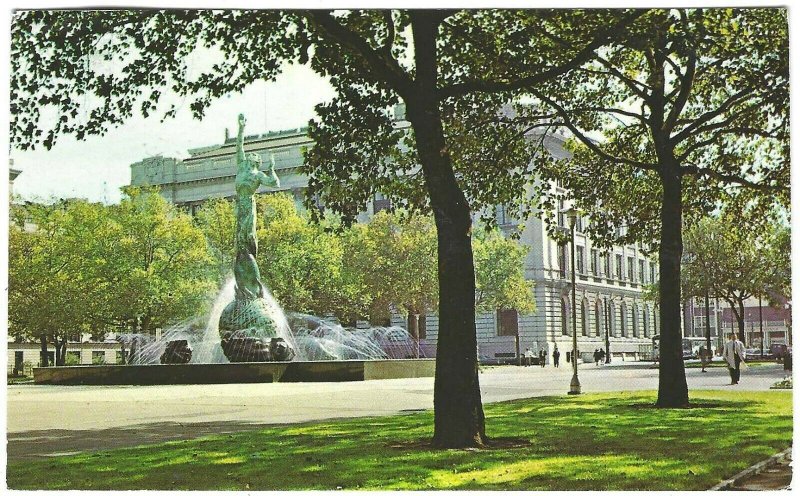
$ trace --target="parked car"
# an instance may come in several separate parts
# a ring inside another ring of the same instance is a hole
[[[747,348],[745,351],[745,360],[748,360],[761,358],[762,353],[760,348]],[[768,350],[764,350],[764,358],[768,357]]]

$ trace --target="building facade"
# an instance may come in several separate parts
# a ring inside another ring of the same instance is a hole
[[[529,347],[535,352],[546,350],[549,362],[556,346],[565,358],[572,349],[572,311],[577,310],[578,349],[585,360],[589,362],[595,349],[604,348],[607,336],[612,357],[625,360],[650,358],[653,336],[658,332],[657,315],[653,304],[642,299],[643,286],[652,283],[658,274],[657,266],[643,251],[641,246],[616,246],[609,251],[595,247],[584,232],[582,219],[576,224],[576,304],[571,303],[569,255],[569,245],[559,245],[547,232],[545,223],[540,218],[532,217],[525,221],[520,240],[530,249],[524,266],[526,277],[534,282],[536,312],[531,315],[518,315],[514,309],[500,309],[496,312],[477,316],[476,320],[480,357],[485,361],[512,359]],[[131,185],[157,185],[166,199],[193,212],[206,200],[212,198],[230,198],[234,197],[235,159],[235,139],[227,137],[222,143],[189,151],[189,157],[183,160],[159,156],[146,158],[131,165]],[[308,179],[300,172],[304,149],[313,145],[304,128],[245,137],[245,152],[260,154],[264,169],[274,159],[275,169],[281,183],[280,189],[292,195],[300,206]],[[418,323],[421,347],[429,356],[435,349],[438,325],[437,315],[419,316]],[[506,233],[516,229],[520,223],[500,205],[496,212],[498,223]],[[388,207],[388,200],[378,196],[365,208],[359,220],[365,220],[378,211]],[[551,153],[563,155],[562,138],[556,135],[546,139]],[[407,316],[395,315],[391,324],[407,327]],[[558,221],[563,227],[566,218],[559,212]]]

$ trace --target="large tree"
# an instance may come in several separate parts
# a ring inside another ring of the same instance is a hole
[[[683,236],[684,248],[681,278],[684,298],[699,296],[719,297],[730,305],[733,315],[737,321],[739,338],[747,345],[745,326],[744,302],[750,297],[764,294],[768,286],[771,271],[770,260],[763,237],[764,231],[759,232],[746,225],[742,225],[731,212],[704,218],[686,230]]]
[[[496,10],[460,11],[429,10],[395,11],[27,11],[16,15],[12,29],[12,144],[27,147],[40,143],[50,148],[59,134],[100,134],[137,112],[175,115],[176,107],[158,108],[162,95],[171,91],[190,98],[193,113],[200,119],[212,99],[243,88],[257,79],[274,80],[284,61],[306,63],[330,81],[338,95],[331,103],[318,107],[319,118],[310,131],[316,143],[306,160],[310,194],[323,196],[329,208],[352,218],[375,191],[385,191],[401,205],[432,210],[437,228],[440,330],[434,391],[434,445],[448,447],[482,445],[486,439],[478,379],[474,309],[475,282],[471,242],[471,212],[486,203],[503,203],[524,197],[529,155],[518,139],[526,130],[517,126],[464,126],[493,120],[503,104],[514,102],[531,88],[576,67],[639,14],[622,11],[518,11]],[[198,47],[213,48],[218,57],[207,71],[187,71],[187,60]],[[410,129],[396,133],[387,107],[404,101]],[[42,109],[58,114],[53,125],[43,124]],[[108,61],[118,61],[122,68],[109,69]],[[554,32],[567,44],[553,42]]]
[[[336,233],[330,222],[314,223],[307,211],[298,211],[293,198],[288,194],[277,193],[259,196],[258,207],[257,231],[259,250],[257,260],[265,284],[285,309],[290,311],[320,315],[334,315],[343,321],[349,321],[362,316],[370,293],[368,289],[359,285],[344,267],[345,248],[341,236]]]
[[[623,37],[601,50],[584,66],[531,90],[549,112],[533,111],[521,118],[547,126],[565,128],[570,134],[571,160],[552,160],[540,155],[544,179],[562,179],[573,201],[590,216],[589,232],[597,238],[615,242],[651,241],[658,252],[659,265],[660,359],[658,406],[677,407],[688,404],[688,392],[682,358],[680,323],[680,267],[682,248],[681,229],[739,194],[749,197],[748,207],[763,212],[777,203],[788,205],[789,175],[788,144],[788,27],[785,9],[677,9],[648,11],[626,30]],[[552,210],[557,196],[545,189],[545,206]],[[558,33],[551,34],[554,42],[570,46]],[[613,227],[624,227],[615,237]]]
[[[103,261],[104,269],[97,277],[108,289],[104,294],[106,323],[134,333],[148,333],[202,313],[216,289],[213,260],[202,232],[193,222],[190,216],[169,203],[153,188],[126,187],[120,204],[109,207],[109,217],[115,228]]]
[[[65,365],[67,340],[79,340],[82,333],[96,330],[106,285],[96,277],[101,267],[102,253],[112,229],[108,222],[107,212],[101,205],[80,201],[61,201],[49,204],[12,205],[9,232],[9,334],[24,340],[31,339],[41,342],[43,352],[47,351],[48,343],[55,346],[55,365]],[[47,367],[47,355],[43,355],[41,364]]]

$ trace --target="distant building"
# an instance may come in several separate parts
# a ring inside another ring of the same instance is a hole
[[[633,360],[650,356],[652,338],[658,331],[658,317],[653,304],[642,299],[642,287],[655,281],[658,272],[657,265],[637,245],[617,246],[610,250],[596,248],[584,233],[585,220],[581,218],[576,227],[577,324],[578,348],[585,360],[590,361],[595,348],[603,348],[608,332],[612,356],[626,360]],[[536,217],[526,221],[520,240],[531,248],[525,263],[526,277],[535,282],[536,314],[519,316],[514,309],[502,309],[478,316],[476,320],[480,356],[484,361],[513,359],[518,351],[546,349],[549,362],[556,344],[565,358],[572,348],[571,297],[569,282],[569,246],[560,246],[547,233],[545,223]],[[235,158],[235,139],[226,137],[223,143],[191,150],[186,160],[159,156],[146,158],[131,165],[131,185],[158,185],[166,199],[193,212],[207,199],[234,196]],[[273,156],[282,190],[288,192],[301,204],[308,178],[299,172],[303,159],[303,149],[313,145],[304,128],[245,137],[245,151],[258,153],[262,158],[262,168],[267,169]],[[431,354],[435,348],[438,325],[437,315],[431,314],[418,318],[421,348]],[[513,213],[498,205],[495,212],[499,226],[507,233],[517,228]],[[365,208],[360,220],[365,220],[376,212],[390,207],[389,201],[378,194]],[[551,153],[564,157],[561,135],[548,135],[546,141]],[[406,316],[395,315],[391,324],[404,326],[408,324]],[[564,214],[558,213],[558,224],[565,226]]]
[[[764,300],[762,301],[761,318],[759,318],[759,307],[757,298],[750,298],[745,300],[744,319],[747,348],[761,348],[761,329],[763,324],[764,340],[764,349],[768,348],[773,344],[784,344],[791,345],[791,309],[787,305],[783,308],[773,308]],[[722,308],[722,316],[721,320],[725,335],[731,332],[739,333],[737,320],[730,307],[730,305]]]

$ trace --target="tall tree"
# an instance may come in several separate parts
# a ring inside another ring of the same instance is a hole
[[[536,310],[533,294],[533,281],[526,279],[524,272],[524,261],[528,251],[527,247],[504,235],[497,229],[478,230],[473,238],[473,250],[475,255],[476,273],[476,310],[480,312],[492,312],[499,309],[515,309],[521,314],[531,314]]]
[[[100,254],[110,232],[106,213],[101,205],[76,200],[55,202],[51,204],[31,204],[13,207],[9,233],[9,334],[20,338],[41,341],[44,352],[50,343],[55,346],[55,365],[65,365],[67,340],[79,340],[81,333],[95,330],[102,294],[107,288],[95,278],[99,268]]]
[[[474,309],[475,280],[470,235],[472,210],[484,204],[523,198],[529,154],[520,144],[526,128],[512,125],[464,127],[464,123],[493,121],[502,104],[514,102],[530,88],[575,68],[640,14],[623,11],[517,11],[495,10],[461,11],[427,10],[395,11],[27,11],[17,15],[12,28],[12,144],[25,147],[40,143],[50,148],[59,134],[100,134],[135,113],[175,115],[176,107],[158,108],[162,95],[170,91],[192,98],[191,108],[199,119],[212,99],[242,88],[257,79],[274,80],[284,61],[305,63],[330,80],[338,95],[332,102],[318,107],[319,120],[310,131],[316,143],[306,158],[310,194],[324,196],[328,208],[352,218],[374,191],[385,190],[403,206],[432,209],[437,229],[440,328],[434,391],[434,445],[445,447],[481,446],[486,438],[478,378]],[[217,60],[200,74],[187,70],[187,61],[198,46],[216,49]],[[387,108],[402,100],[406,104],[409,132],[395,132]],[[52,126],[43,125],[41,110],[55,108],[59,117]],[[108,71],[104,61],[119,60],[123,69]],[[553,31],[566,41],[566,46],[551,39]],[[460,150],[482,153],[455,155]]]
[[[653,241],[658,250],[661,333],[658,407],[679,407],[688,404],[688,392],[682,358],[680,324],[680,264],[683,245],[680,229],[715,209],[727,195],[750,195],[748,189],[762,193],[751,197],[762,213],[776,203],[788,205],[789,178],[788,87],[788,27],[785,9],[677,9],[649,11],[628,28],[621,39],[600,51],[587,65],[531,90],[551,113],[522,117],[546,126],[567,128],[572,159],[551,161],[541,154],[543,179],[561,178],[578,206],[588,213],[590,233],[609,242]],[[554,194],[543,190],[547,198],[543,203],[550,211],[555,204]],[[625,226],[622,236],[612,236],[614,226]],[[554,32],[553,41],[569,46]]]
[[[743,226],[730,212],[724,214],[703,219],[688,229],[684,235],[684,254],[681,274],[684,297],[701,296],[708,295],[721,298],[728,303],[737,322],[740,339],[747,345],[745,326],[744,303],[750,297],[763,294],[768,284],[770,271],[770,259],[761,245],[761,233],[755,232],[747,226]]]
[[[233,203],[227,199],[215,198],[205,202],[200,209],[195,218],[196,223],[203,233],[208,244],[212,256],[216,262],[218,275],[220,283],[232,273],[233,262],[235,258],[235,215]]]
[[[286,194],[276,193],[258,197],[258,226],[257,233],[259,246],[258,261],[265,284],[286,310],[319,315],[332,314],[345,321],[361,317],[369,291],[355,283],[343,267],[344,249],[342,239],[326,223],[313,223],[308,212],[297,210],[293,197]]]
[[[116,228],[112,249],[106,253],[106,266],[101,279],[108,289],[105,294],[106,314],[111,324],[135,333],[147,333],[196,315],[208,303],[216,288],[213,260],[201,230],[193,224],[191,217],[170,204],[153,188],[126,187],[121,203],[110,207],[110,217]]]

